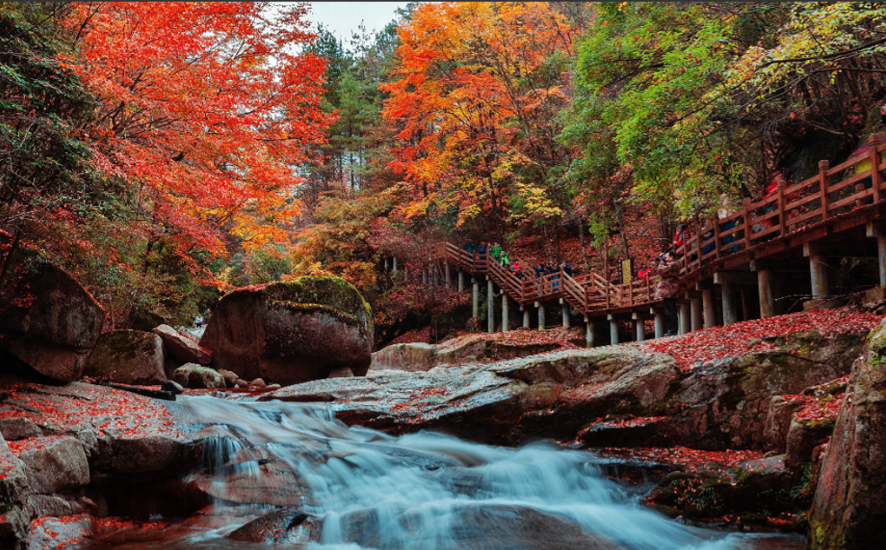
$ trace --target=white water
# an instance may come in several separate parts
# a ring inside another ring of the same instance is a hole
[[[464,544],[467,528],[469,541],[489,533],[490,525],[470,520],[489,512],[510,517],[514,523],[497,527],[506,531],[523,528],[526,509],[545,515],[539,540],[559,535],[560,524],[577,523],[592,549],[592,540],[630,550],[741,550],[757,548],[755,536],[695,529],[675,522],[640,506],[637,491],[603,477],[592,454],[537,443],[516,449],[475,444],[444,435],[426,432],[395,437],[360,427],[349,428],[334,418],[334,413],[324,406],[280,403],[231,402],[209,397],[185,398],[180,402],[195,422],[220,425],[239,441],[217,442],[207,450],[207,465],[217,472],[225,471],[224,462],[239,452],[261,449],[265,456],[283,462],[309,494],[301,508],[322,518],[321,541],[310,545],[310,549],[337,550],[365,548],[424,550],[484,547]],[[227,475],[263,476],[254,460],[228,468]],[[550,523],[552,532],[544,534],[545,523]]]

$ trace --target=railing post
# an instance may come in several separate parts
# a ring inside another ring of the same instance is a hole
[[[822,220],[823,221],[828,218],[827,195],[827,188],[829,184],[829,177],[827,173],[829,166],[829,161],[823,160],[818,162],[819,170],[820,200],[821,202]]]
[[[871,171],[871,175],[873,187],[873,199],[875,203],[882,199],[881,186],[883,182],[880,165],[880,154],[878,150],[879,145],[881,145],[881,138],[878,134],[870,135],[869,142],[871,149],[870,153]]]
[[[786,205],[784,192],[785,186],[783,182],[778,184],[777,191],[777,201],[779,216],[778,225],[779,223],[779,236],[783,236],[788,231],[787,220],[785,214],[785,209]]]
[[[743,216],[744,234],[745,248],[749,248],[751,244],[752,228],[750,209],[751,199],[746,197],[742,200],[743,206]],[[735,242],[734,238],[733,242]]]
[[[858,183],[860,184],[856,184],[854,190],[856,194],[863,192],[865,188],[864,184]],[[863,206],[863,198],[861,197],[857,197],[855,202],[856,208],[859,208]]]
[[[713,221],[714,230],[715,248],[715,258],[718,259],[721,257],[721,253],[720,228],[720,221],[719,217],[715,217]]]

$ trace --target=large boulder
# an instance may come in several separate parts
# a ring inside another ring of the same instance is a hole
[[[215,370],[192,363],[188,363],[180,367],[173,372],[173,380],[185,388],[208,389],[226,388],[226,384],[224,376]]]
[[[855,550],[881,547],[886,539],[886,320],[869,337],[863,352],[853,366],[846,398],[841,405],[831,441],[825,454],[810,515],[810,529],[809,546],[814,550]]]
[[[153,385],[160,384],[167,379],[164,370],[164,355],[163,342],[158,335],[147,332],[132,330],[116,330],[104,333],[100,336],[84,370],[85,375],[93,377],[110,377],[116,382],[139,385]]]
[[[163,324],[153,329],[152,332],[161,338],[166,347],[173,356],[183,363],[196,363],[202,365],[208,365],[211,361],[211,353],[207,350],[200,347],[197,341],[186,335],[167,325]]]
[[[80,378],[90,352],[99,336],[105,315],[103,308],[87,290],[69,274],[60,268],[43,260],[33,251],[21,246],[15,246],[0,283],[0,350],[11,354],[40,373],[61,382],[69,382]],[[12,246],[8,234],[0,233],[0,250],[8,254]]]
[[[322,277],[302,277],[290,282],[279,282],[259,287],[243,288],[225,295],[214,310],[200,344],[212,352],[215,366],[234,371],[246,380],[261,378],[268,382],[291,384],[325,378],[335,369],[347,367],[357,376],[364,376],[370,366],[373,331],[370,308],[355,288],[342,279]]]

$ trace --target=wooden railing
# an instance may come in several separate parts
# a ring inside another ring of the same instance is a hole
[[[682,262],[681,277],[691,275],[709,263],[753,247],[761,243],[786,236],[805,227],[823,223],[830,218],[879,202],[886,197],[883,174],[884,162],[880,160],[886,147],[877,136],[871,136],[868,154],[854,156],[837,166],[830,167],[828,161],[820,161],[818,174],[794,185],[779,184],[774,192],[759,200],[744,199],[740,209],[726,217],[713,220],[676,249],[677,258]],[[585,314],[642,306],[654,302],[655,282],[650,278],[619,285],[612,284],[599,274],[593,272],[576,277],[561,273],[535,278],[530,263],[521,261],[524,276],[519,278],[486,255],[470,254],[450,243],[441,243],[433,247],[432,256],[473,274],[486,274],[517,302],[522,303],[562,298]],[[871,163],[864,171],[856,168],[863,163]]]

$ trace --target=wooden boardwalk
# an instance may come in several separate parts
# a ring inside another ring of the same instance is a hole
[[[760,200],[745,199],[738,211],[728,217],[712,220],[676,251],[682,262],[681,275],[680,332],[782,313],[786,307],[777,303],[779,295],[803,295],[822,302],[831,295],[834,258],[877,256],[879,263],[879,285],[886,284],[886,198],[883,155],[886,145],[873,135],[868,152],[831,168],[826,160],[819,163],[819,174],[793,185],[780,184],[775,192]],[[519,260],[524,274],[521,279],[488,258],[469,253],[450,243],[439,243],[428,250],[428,259],[442,268],[448,285],[452,268],[458,270],[460,291],[464,286],[463,272],[472,276],[474,287],[474,313],[477,317],[478,282],[485,277],[487,283],[490,332],[496,327],[492,300],[497,286],[502,296],[502,326],[509,327],[509,299],[524,311],[523,326],[529,327],[528,306],[539,307],[539,327],[544,327],[544,307],[555,302],[563,306],[564,324],[568,324],[567,304],[582,314],[588,323],[589,341],[593,339],[592,323],[604,318],[610,322],[610,340],[618,340],[616,321],[633,320],[637,326],[636,337],[643,340],[643,320],[655,318],[658,336],[662,322],[661,304],[654,300],[655,280],[616,285],[595,272],[572,278],[564,273],[536,278],[530,263]]]

